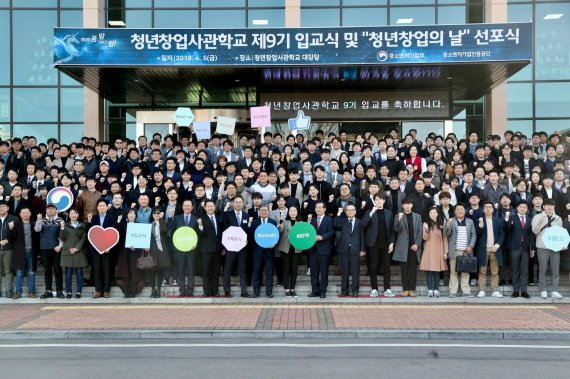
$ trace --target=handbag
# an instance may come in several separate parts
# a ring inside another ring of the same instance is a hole
[[[143,270],[151,270],[155,268],[157,266],[158,262],[156,257],[151,255],[150,256],[150,251],[146,251],[149,255],[145,255],[145,250],[143,250],[140,257],[136,259],[136,264],[138,269]]]
[[[476,273],[478,269],[478,261],[476,257],[472,255],[463,255],[465,256],[460,256],[456,257],[456,272],[472,273]]]

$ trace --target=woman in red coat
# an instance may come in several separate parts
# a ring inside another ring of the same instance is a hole
[[[427,170],[426,160],[418,155],[418,148],[413,144],[409,149],[409,155],[411,156],[405,159],[405,165],[411,164],[414,168],[413,178],[415,180],[419,179],[421,174]]]

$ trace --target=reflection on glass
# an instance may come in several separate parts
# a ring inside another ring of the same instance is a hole
[[[60,112],[61,122],[78,122],[83,120],[84,114],[84,93],[83,88],[62,88],[60,94],[61,92],[60,107],[61,107]]]
[[[434,4],[436,0],[391,0],[390,3],[391,6],[396,5],[414,5],[419,4],[417,5],[430,4]]]
[[[57,0],[13,0],[12,3],[13,8],[53,8],[57,7]]]
[[[306,6],[339,6],[340,4],[340,0],[301,0],[301,6],[305,7]]]
[[[154,7],[157,8],[194,8],[198,7],[198,0],[154,0]]]
[[[342,24],[344,26],[382,26],[387,25],[387,8],[344,8],[342,14],[343,19]]]
[[[536,117],[570,117],[570,82],[561,82],[559,83],[536,83],[535,92],[536,90]]]
[[[340,9],[319,9],[301,8],[301,27],[325,27],[340,26]]]
[[[231,7],[245,7],[245,0],[202,0],[200,5],[204,8],[210,8]]]
[[[535,54],[536,80],[570,79],[570,4],[536,4],[535,31]]]
[[[386,5],[386,0],[343,0],[343,7],[350,6],[373,5]]]
[[[152,0],[124,0],[125,2],[125,8],[150,8],[152,4]]]
[[[0,139],[5,140],[10,138],[10,126],[7,124],[0,124]]]
[[[61,143],[70,144],[70,143],[80,141],[84,134],[84,124],[61,124],[60,129],[61,140],[60,141]]]
[[[83,8],[83,0],[60,0],[60,8]]]
[[[519,118],[532,117],[532,83],[508,83],[507,86],[508,112],[508,118]]]
[[[13,46],[13,64],[14,84],[19,85],[53,85],[57,84],[57,71],[52,68],[53,58],[53,26],[56,25],[56,11],[31,11],[27,10],[25,11],[13,11],[13,40],[17,41]]]
[[[285,9],[279,9],[271,10],[266,9],[262,10],[248,10],[248,28],[264,28],[285,27]]]
[[[13,88],[13,120],[16,122],[56,122],[58,117],[57,96],[57,88],[49,88],[42,87],[38,88]]]
[[[390,8],[390,25],[427,25],[435,23],[435,9],[432,7],[406,7],[402,8]]]
[[[529,138],[532,136],[533,130],[533,121],[531,120],[509,120],[507,125],[507,129],[509,130],[518,131],[525,135]]]
[[[154,12],[154,18],[155,28],[197,28],[199,25],[199,11],[167,10],[158,10]]]
[[[536,131],[544,131],[549,135],[555,132],[568,132],[569,127],[570,123],[570,119],[558,120],[536,120]]]
[[[127,28],[148,28],[152,27],[152,16],[151,11],[144,10],[126,10],[125,13],[125,22]]]
[[[65,11],[60,11],[60,27],[83,27],[83,11],[79,10],[67,10]]]
[[[10,35],[9,28],[10,24],[9,19],[9,11],[0,11],[0,85],[8,85],[10,82]]]
[[[38,143],[46,143],[49,138],[58,138],[58,129],[57,124],[15,124],[13,127],[13,137],[17,137],[22,138],[22,137],[32,135],[36,137]]]
[[[0,88],[0,122],[9,122],[10,120],[10,92],[8,88]]]
[[[410,129],[417,129],[417,138],[422,141],[425,141],[425,139],[429,133],[434,132],[438,135],[443,135],[444,131],[444,121],[435,121],[431,122],[402,122],[402,135],[404,136],[409,133]]]
[[[458,24],[467,23],[467,8],[463,6],[452,6],[448,7],[438,7],[438,19],[437,24]]]
[[[245,27],[245,10],[202,10],[201,15],[201,24],[202,28],[238,28]]]

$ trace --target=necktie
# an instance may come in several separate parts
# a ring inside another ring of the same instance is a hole
[[[317,217],[317,230],[320,226],[321,220],[320,216],[318,219]]]
[[[189,225],[190,217],[188,214],[186,217],[185,215],[185,224],[188,226]]]
[[[210,216],[211,221],[214,227],[216,233],[217,235],[217,226],[214,216]]]
[[[350,220],[351,228],[351,232],[353,232],[354,226],[354,220],[352,219]]]
[[[523,233],[521,235],[521,243],[523,242],[524,238],[525,219],[525,217],[523,216],[520,217],[521,222],[522,230],[523,228]]]
[[[241,225],[241,215],[240,213],[236,213],[236,217],[238,225],[238,226]]]

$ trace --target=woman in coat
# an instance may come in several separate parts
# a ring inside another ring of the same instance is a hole
[[[71,208],[68,214],[69,220],[68,224],[61,220],[60,227],[59,239],[63,242],[63,246],[61,250],[61,259],[60,263],[65,273],[66,295],[67,300],[72,298],[72,281],[73,273],[75,272],[77,284],[75,298],[81,298],[83,283],[83,269],[89,265],[87,258],[86,242],[87,238],[87,225],[83,222],[79,220],[79,210],[76,208]]]
[[[426,275],[428,290],[428,297],[440,297],[439,287],[440,277],[440,273],[447,270],[447,264],[444,258],[444,254],[448,251],[448,239],[444,235],[444,228],[448,227],[449,223],[445,223],[442,216],[436,207],[431,207],[428,211],[428,221],[423,224],[423,235],[424,245],[422,251],[423,252],[419,270],[425,271]]]
[[[118,283],[123,291],[125,298],[134,298],[142,289],[144,285],[144,272],[137,268],[137,258],[139,258],[141,254],[141,250],[128,247],[124,247],[119,249],[118,253],[117,272]],[[126,232],[121,232],[126,230],[128,223],[136,223],[136,209],[129,209],[126,214],[126,218],[120,225],[120,232],[121,238],[118,245],[123,247],[125,244],[125,238]]]
[[[302,251],[295,249],[291,244],[289,238],[289,232],[296,222],[301,222],[299,209],[295,206],[291,206],[288,210],[288,214],[285,220],[278,225],[281,235],[277,249],[280,253],[281,251],[283,272],[283,284],[286,297],[297,297],[295,290],[298,267],[298,254],[302,252]]]
[[[167,241],[168,238],[167,233],[168,229],[163,218],[164,214],[160,206],[155,206],[152,211],[152,227],[150,251],[150,255],[156,257],[157,261],[157,264],[154,269],[150,270],[150,283],[152,290],[151,297],[158,298],[161,296],[161,288],[164,272],[164,268],[169,267],[171,264]]]

